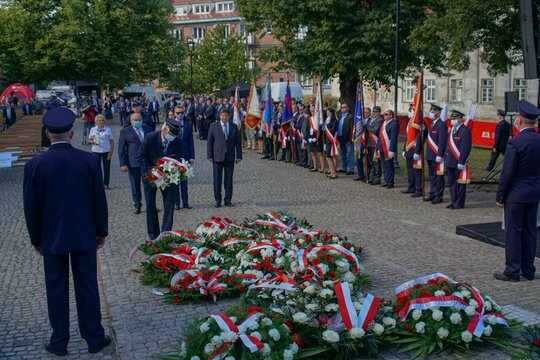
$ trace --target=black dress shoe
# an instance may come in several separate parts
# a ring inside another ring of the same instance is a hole
[[[451,202],[450,204],[446,205],[446,208],[450,209],[451,207],[452,209],[453,205]]]
[[[382,183],[379,181],[374,181],[376,182],[371,182],[368,184],[373,185],[379,185]]]
[[[385,183],[380,185],[382,187],[386,187],[389,185]]]
[[[362,181],[362,179],[358,178],[354,178],[353,181]]]
[[[224,206],[229,207],[234,207],[235,205],[230,202],[228,202],[224,204],[226,205]]]
[[[293,161],[289,160],[285,160],[285,163],[290,163]]]
[[[192,209],[192,207],[188,205],[184,205],[183,208],[186,209]]]
[[[65,356],[68,354],[67,350],[60,350],[53,348],[51,344],[49,343],[47,343],[44,348],[47,352],[54,354],[58,356]]]
[[[497,272],[496,271],[493,275],[494,278],[501,281],[515,282],[519,282],[520,280],[519,278],[515,279],[516,278],[511,278],[507,276],[503,273]]]
[[[89,347],[88,353],[96,353],[100,351],[106,347],[111,344],[112,341],[110,337],[109,336],[105,336],[105,337],[97,346],[93,347]]]
[[[441,199],[435,199],[430,202],[435,205],[442,203],[444,201]]]
[[[266,159],[270,160],[274,160],[274,157],[272,156]]]
[[[522,273],[520,276],[521,279],[525,279],[529,281],[533,281],[536,277],[535,275],[526,275]]]
[[[278,161],[285,161],[285,160],[280,158]]]
[[[346,170],[337,170],[338,173],[346,173]]]
[[[386,188],[389,189],[393,189],[394,187],[394,185],[390,184],[391,185],[386,185]]]
[[[141,214],[141,208],[137,208],[134,210],[134,214]]]
[[[415,198],[422,197],[422,194],[413,194],[412,193],[411,198]]]
[[[220,202],[216,202],[215,205],[216,208],[220,208],[221,207],[221,203]]]
[[[265,155],[266,156],[261,157],[261,159],[268,159],[269,157]]]
[[[401,193],[406,194],[414,193],[412,191],[406,190],[402,190]]]
[[[354,172],[347,172],[346,175],[354,175]]]
[[[430,202],[428,201],[433,201],[436,199],[433,197],[428,196],[428,197],[423,198],[423,201]]]
[[[176,210],[180,210],[180,206],[179,205],[175,205],[174,208]]]

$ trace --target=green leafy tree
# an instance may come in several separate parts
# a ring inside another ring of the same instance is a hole
[[[196,94],[207,93],[219,93],[219,91],[235,84],[239,81],[251,81],[254,77],[256,72],[248,68],[248,58],[246,54],[247,46],[244,37],[231,35],[226,36],[225,29],[222,25],[218,25],[209,33],[205,37],[203,41],[195,46],[193,52],[193,84],[191,84],[191,79],[189,58],[189,54],[184,63],[180,68],[175,79],[171,80],[172,87],[186,93]]]

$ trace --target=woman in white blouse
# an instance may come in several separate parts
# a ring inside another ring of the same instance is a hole
[[[95,120],[96,124],[90,131],[87,143],[92,145],[92,152],[98,156],[103,167],[105,189],[110,190],[109,184],[110,176],[110,165],[114,147],[113,135],[111,129],[105,126],[105,118],[101,115],[97,115]]]

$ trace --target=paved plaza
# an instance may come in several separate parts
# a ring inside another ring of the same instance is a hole
[[[262,160],[255,151],[245,152],[244,159],[235,169],[233,201],[237,207],[214,209],[211,163],[206,160],[206,141],[195,140],[196,154],[195,177],[189,183],[189,202],[193,209],[175,211],[173,228],[193,230],[203,220],[212,215],[224,216],[239,220],[272,210],[283,210],[309,220],[317,228],[326,228],[349,238],[363,246],[365,271],[374,278],[373,294],[391,298],[394,287],[409,279],[438,271],[474,285],[514,312],[514,317],[524,318],[532,323],[540,323],[540,281],[514,283],[500,282],[492,278],[493,271],[503,271],[504,249],[455,235],[455,225],[499,221],[503,212],[495,207],[494,194],[474,191],[468,194],[467,208],[460,211],[449,211],[444,204],[432,205],[402,194],[405,179],[399,179],[395,189],[387,189],[351,181],[353,176],[341,176],[336,180],[329,180],[322,174],[309,173],[306,169],[282,162]],[[147,359],[158,353],[170,351],[191,319],[209,314],[228,306],[233,300],[179,306],[164,303],[162,298],[151,294],[150,288],[140,284],[137,273],[129,272],[129,250],[147,239],[145,213],[133,215],[128,176],[119,171],[118,157],[115,151],[111,170],[111,190],[107,192],[109,208],[109,236],[103,249],[99,251],[99,268],[103,321],[107,333],[112,335],[114,344],[98,355],[87,354],[87,349],[78,332],[74,299],[72,299],[72,340],[68,346],[69,359]],[[42,347],[51,335],[48,322],[42,259],[31,247],[24,220],[22,197],[23,168],[0,169],[0,252],[2,256],[0,269],[0,358],[15,359],[48,359]],[[478,354],[478,358],[504,358],[503,354]],[[81,139],[78,133],[73,143],[80,148]],[[383,358],[398,358],[392,353],[384,353]],[[119,127],[112,124],[113,133],[118,137]],[[75,129],[80,133],[81,123],[79,119]]]

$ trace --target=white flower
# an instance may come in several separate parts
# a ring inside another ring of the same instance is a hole
[[[358,302],[353,302],[354,307],[356,311],[360,311],[362,307],[362,304]]]
[[[396,326],[396,320],[394,318],[388,317],[384,317],[383,320],[383,324],[388,327],[393,328]]]
[[[434,312],[433,310],[432,316],[433,320],[438,321],[442,320],[443,316],[443,312],[439,310],[435,310]]]
[[[488,301],[487,300],[484,304],[485,309],[486,311],[490,311],[492,310],[492,306],[490,302]]]
[[[465,310],[466,314],[470,316],[473,316],[476,312],[475,308],[472,306],[467,306]]]
[[[209,330],[209,326],[208,322],[204,322],[204,323],[200,325],[199,329],[201,333],[204,333],[208,331]]]
[[[257,330],[259,327],[259,325],[257,321],[253,321],[248,327],[248,329],[253,330]]]
[[[463,299],[464,296],[463,295],[461,292],[455,292],[451,295],[461,298],[459,299]]]
[[[364,330],[360,328],[352,328],[349,332],[349,337],[353,339],[357,339],[362,338],[365,334]]]
[[[462,290],[461,292],[464,298],[465,297],[470,297],[471,294],[470,291],[466,290]]]
[[[425,332],[425,328],[426,324],[425,323],[421,321],[422,322],[418,322],[415,326],[415,329],[417,333],[423,333]]]
[[[266,317],[262,319],[261,322],[264,326],[271,326],[273,323],[271,319],[267,317]]]
[[[278,340],[282,337],[281,336],[278,330],[274,328],[273,328],[269,330],[268,335],[275,341],[280,341]]]
[[[232,356],[228,356],[223,360],[234,360],[236,359]]]
[[[308,318],[306,314],[302,312],[299,312],[293,315],[293,321],[297,323],[303,324],[308,322]]]
[[[283,324],[282,327],[285,331],[285,332],[290,333],[291,331],[287,325]]]
[[[221,334],[221,338],[222,338],[224,343],[230,342],[234,342],[237,340],[238,336],[238,334],[234,332],[230,331],[226,331],[228,332],[224,332]]]
[[[298,353],[299,349],[298,345],[296,343],[292,343],[290,346],[290,350],[293,354],[293,355],[297,353]]]
[[[261,353],[262,355],[266,355],[270,354],[271,350],[271,349],[269,345],[270,344],[265,343],[264,346],[265,347],[261,349]]]
[[[323,332],[323,340],[329,343],[336,343],[340,341],[340,338],[338,333],[332,330],[327,330]]]
[[[187,352],[186,343],[183,341],[181,345],[180,356],[182,357],[186,356]]]
[[[293,360],[294,355],[292,353],[290,350],[284,350],[283,355],[283,359],[286,360]]]
[[[342,280],[347,282],[352,283],[356,280],[357,277],[353,273],[349,271],[343,275]]]
[[[284,259],[281,257],[277,257],[275,260],[275,264],[277,268],[279,268],[283,267],[284,263]]]
[[[448,337],[449,333],[449,331],[443,327],[440,327],[437,332],[437,336],[438,335],[440,339],[446,339]]]
[[[450,320],[452,324],[457,325],[455,324],[460,324],[462,320],[462,318],[460,314],[456,312],[455,312],[450,315]]]
[[[340,309],[339,308],[338,304],[332,303],[325,306],[325,312],[336,312]]]
[[[472,333],[466,330],[461,333],[461,337],[464,342],[468,343],[472,341],[473,337]]]
[[[495,325],[497,323],[497,319],[495,315],[490,315],[488,319],[489,324],[491,325]]]
[[[222,345],[223,343],[223,339],[219,336],[216,335],[212,337],[211,342],[215,347],[218,347]]]
[[[414,320],[419,320],[421,318],[422,314],[422,310],[413,310],[412,316]]]
[[[190,360],[199,360],[201,359],[197,356],[193,356],[193,358],[192,356]]]
[[[332,290],[328,289],[323,289],[320,293],[320,297],[325,298],[327,299],[332,297],[334,293]]]
[[[493,330],[491,326],[489,325],[487,325],[484,329],[483,335],[488,336],[488,337],[492,334],[492,330]]]
[[[323,274],[325,274],[329,271],[329,267],[326,264],[322,263],[318,265],[319,268]]]
[[[316,288],[315,285],[310,285],[304,289],[303,292],[309,295],[311,295],[315,293],[316,292]]]
[[[310,303],[312,304],[308,304],[304,307],[306,307],[306,310],[313,312],[318,311],[319,309],[319,305],[314,303]]]
[[[238,319],[234,316],[231,316],[230,319],[232,322],[236,324],[237,320]]]
[[[256,338],[260,341],[262,339],[262,335],[259,332],[255,331],[250,334],[250,335]]]
[[[341,260],[339,260],[335,263],[338,268],[343,271],[349,270],[350,266],[348,262]]]
[[[438,296],[437,297],[441,296],[445,296],[446,294],[445,292],[441,290],[438,290],[434,292],[434,296]]]
[[[378,323],[375,323],[373,327],[373,332],[378,336],[382,335],[384,332],[384,326]]]
[[[210,354],[214,351],[216,347],[211,343],[207,343],[204,348],[204,352],[209,355]]]
[[[477,301],[473,299],[472,298],[469,302],[469,305],[475,307],[473,308],[478,308],[479,305]]]
[[[310,260],[310,261],[317,257],[316,251],[310,251],[307,256],[308,260]]]

